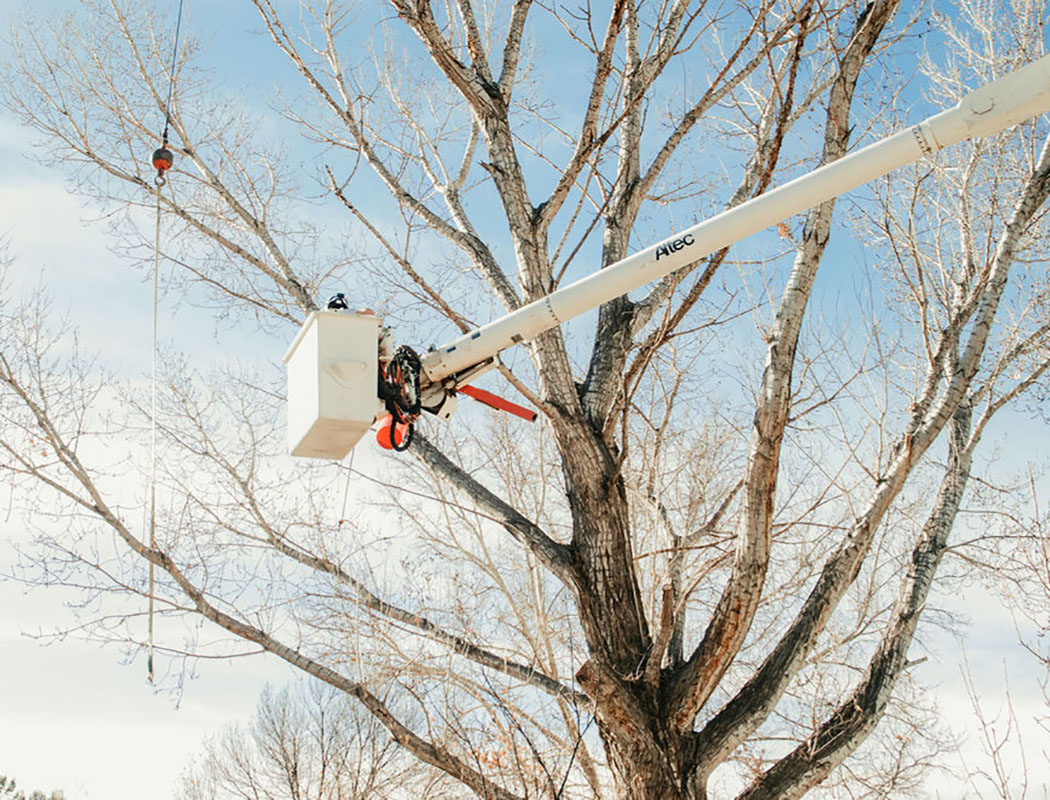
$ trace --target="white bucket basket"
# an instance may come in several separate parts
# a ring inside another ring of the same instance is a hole
[[[380,320],[377,316],[347,312],[316,311],[310,315],[285,356],[288,380],[288,449],[293,456],[340,460],[345,457],[373,423],[382,406],[377,393]]]

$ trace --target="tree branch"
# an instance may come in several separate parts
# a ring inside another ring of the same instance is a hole
[[[743,492],[743,506],[735,559],[725,587],[703,637],[674,682],[671,705],[678,728],[687,730],[725,673],[747,635],[761,596],[769,556],[770,536],[783,436],[789,415],[792,372],[801,325],[818,268],[827,243],[835,203],[834,198],[809,211],[802,246],[786,285],[773,325],[755,416]],[[823,163],[829,163],[845,155],[850,130],[849,115],[854,89],[863,64],[883,29],[895,13],[899,0],[887,0],[870,4],[859,20],[844,57],[829,101]]]
[[[548,569],[568,586],[574,586],[574,576],[567,546],[556,542],[538,527],[482,485],[449,459],[417,430],[414,435],[411,448],[425,464],[448,480],[501,524],[514,539],[528,548]]]
[[[791,753],[778,761],[739,795],[738,800],[756,800],[760,798],[799,798],[821,781],[864,741],[880,720],[898,680],[908,666],[907,653],[948,542],[969,479],[972,455],[979,438],[970,436],[972,411],[969,403],[963,403],[954,412],[949,443],[949,459],[934,504],[911,555],[911,559],[889,622],[863,677],[849,697],[804,741]]]

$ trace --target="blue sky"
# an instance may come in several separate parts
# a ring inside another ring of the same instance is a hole
[[[22,634],[51,630],[68,622],[67,597],[58,589],[26,594],[18,584],[0,580],[0,773],[15,777],[24,788],[64,789],[69,800],[163,797],[204,736],[249,715],[265,681],[286,682],[291,674],[284,666],[262,659],[202,663],[198,676],[186,683],[180,702],[147,686],[141,661],[126,666],[116,651],[68,640],[45,647]],[[149,373],[150,289],[142,274],[123,267],[108,248],[104,226],[92,220],[99,212],[70,194],[61,174],[30,160],[32,135],[0,118],[0,233],[5,233],[17,260],[13,274],[24,290],[42,283],[60,308],[67,305],[82,330],[86,348],[102,350],[129,375]],[[187,21],[203,36],[208,62],[231,92],[280,80],[283,71],[246,4],[233,0],[187,1]],[[1016,644],[1009,615],[976,589],[961,595],[937,600],[970,616],[974,625],[968,646],[969,662],[982,693],[992,706],[1002,702],[1000,663],[1009,662],[1016,701],[1035,707],[1040,698],[1031,688],[1030,662]],[[938,687],[945,715],[961,726],[971,717],[960,679],[956,643],[946,636],[932,636],[930,661],[917,674]],[[173,317],[164,336],[180,331],[179,345],[202,355],[222,344],[212,326],[194,327],[191,316]],[[5,517],[6,488],[0,485],[0,571],[7,571],[13,556],[7,543],[26,538],[15,517]],[[44,15],[79,6],[72,0],[33,3],[33,14]],[[846,249],[838,260],[843,271],[864,265],[863,253]],[[0,9],[0,30],[5,30],[17,3],[5,2]],[[258,111],[267,113],[269,101],[260,97]],[[844,274],[839,279],[846,288],[853,281]]]

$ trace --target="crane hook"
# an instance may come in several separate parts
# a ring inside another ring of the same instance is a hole
[[[164,174],[172,166],[174,157],[172,152],[168,149],[166,141],[161,147],[154,151],[152,158],[152,165],[157,169],[157,174],[154,180],[155,184],[159,187],[164,185],[166,181]]]

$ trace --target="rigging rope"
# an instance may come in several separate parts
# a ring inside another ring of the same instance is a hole
[[[157,430],[157,369],[159,342],[159,283],[162,207],[162,192],[166,182],[165,172],[173,165],[173,155],[168,148],[172,101],[183,8],[183,0],[179,1],[168,79],[169,85],[164,107],[165,120],[160,147],[152,155],[152,164],[158,170],[154,179],[156,200],[156,222],[154,252],[151,375],[150,437],[149,545],[152,555],[156,550]],[[148,582],[148,633],[147,660],[148,682],[155,683],[154,663],[155,597],[155,563],[150,559]]]
[[[159,328],[159,285],[162,183],[158,183],[156,190],[156,216],[155,253],[153,277],[153,309],[152,332],[150,438],[150,459],[151,463],[150,494],[149,544],[151,551],[156,551],[156,508],[157,462],[156,443],[157,425],[156,421],[158,336]],[[153,684],[155,678],[154,667],[154,622],[155,600],[155,566],[152,559],[149,564],[148,650],[147,657],[148,681]]]
[[[176,62],[181,26],[183,6],[183,0],[180,0],[177,15],[176,28],[169,71],[169,88],[167,97],[164,108],[165,112],[165,124],[162,139],[164,145],[168,144],[169,127],[171,119],[170,114],[171,103],[173,92]]]

